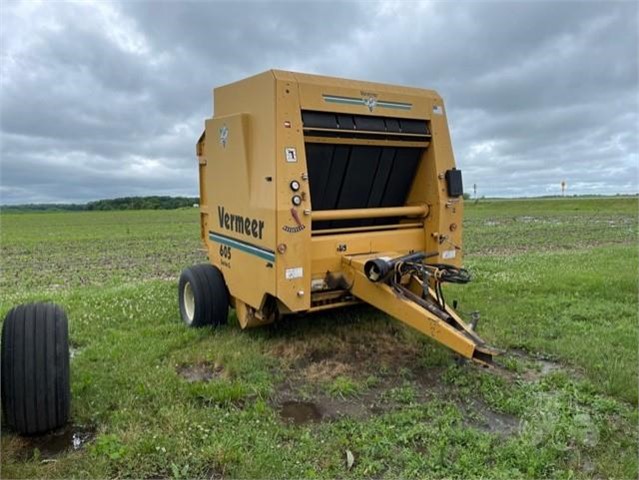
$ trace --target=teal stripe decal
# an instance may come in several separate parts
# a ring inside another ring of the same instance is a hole
[[[395,102],[379,101],[378,101],[376,105],[385,108],[401,109],[406,110],[410,110],[412,106],[411,104]]]
[[[370,108],[366,100],[362,98],[346,97],[327,95],[323,95],[324,101],[330,103],[345,104],[366,106]],[[412,108],[412,104],[408,103],[384,101],[379,100],[374,103],[373,108],[377,107],[393,109],[409,110]]]
[[[333,103],[350,104],[361,105],[365,105],[364,101],[363,99],[353,98],[342,97],[326,96],[325,94],[324,99],[327,102]]]
[[[275,252],[255,246],[248,243],[209,231],[209,239],[216,242],[242,251],[251,254],[268,261],[273,262],[275,261]]]

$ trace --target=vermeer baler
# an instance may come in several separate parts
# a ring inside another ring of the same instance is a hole
[[[476,321],[466,324],[444,301],[441,282],[466,282],[469,278],[462,266],[462,173],[456,170],[442,98],[435,91],[272,70],[214,90],[214,117],[205,121],[205,130],[198,141],[201,235],[211,263],[186,269],[180,278],[179,296],[182,319],[191,326],[226,323],[229,305],[234,306],[241,328],[265,325],[283,315],[338,308],[362,302],[368,303],[452,349],[464,357],[489,364],[495,352],[475,334]]]

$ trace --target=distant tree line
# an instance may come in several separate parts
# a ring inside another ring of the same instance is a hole
[[[12,205],[4,205],[0,207],[1,211],[5,212],[64,211],[106,211],[111,210],[174,209],[192,206],[199,203],[199,197],[145,196],[147,197],[126,197],[89,202],[85,204],[34,204]]]
[[[131,210],[154,209],[174,209],[186,207],[190,207],[199,202],[199,198],[195,197],[146,196],[148,197],[126,197],[111,199],[94,201],[86,204],[86,210]]]

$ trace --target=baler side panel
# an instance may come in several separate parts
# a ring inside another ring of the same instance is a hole
[[[462,238],[463,198],[448,198],[445,176],[446,171],[455,167],[455,162],[443,101],[438,97],[433,100],[428,108],[432,112],[430,124],[432,135],[432,140],[416,173],[408,198],[408,203],[426,203],[429,207],[429,213],[424,224],[425,240],[426,244],[424,250],[430,252],[438,251],[440,255],[430,260],[433,262],[450,264],[462,267]]]
[[[267,294],[276,296],[275,263],[276,227],[275,204],[274,120],[275,110],[275,97],[268,92],[273,92],[275,83],[272,74],[266,73],[215,90],[215,117],[206,122],[206,138],[205,149],[206,165],[205,184],[208,220],[207,243],[210,261],[222,271],[232,297],[256,309],[260,308]]]
[[[209,200],[208,249],[210,261],[221,270],[232,296],[241,300],[249,305],[260,307],[265,293],[274,293],[273,265],[275,261],[275,255],[268,242],[268,237],[274,233],[268,223],[269,213],[268,208],[256,209],[251,204],[250,166],[247,156],[247,147],[249,127],[249,117],[246,113],[210,119],[206,123],[207,130],[213,138],[214,132],[227,131],[226,146],[219,142],[208,142],[207,147],[207,185],[213,186],[207,193]],[[251,272],[250,282],[246,282],[246,272]]]
[[[280,248],[277,254],[276,272],[278,301],[291,311],[302,311],[310,308],[311,254],[309,248],[311,237],[311,222],[308,213],[311,209],[307,166],[302,129],[302,122],[297,82],[292,77],[278,79],[275,92],[277,103],[275,122],[277,135],[275,161],[277,176],[276,186],[277,190],[276,232],[277,244]],[[291,186],[291,182],[297,182],[301,187],[295,192]],[[299,198],[300,204],[294,205],[293,197]]]
[[[200,219],[200,238],[203,246],[207,249],[208,235],[208,199],[206,181],[206,176],[207,160],[205,154],[206,131],[205,129],[196,145],[196,153],[198,160],[198,181],[199,197]]]

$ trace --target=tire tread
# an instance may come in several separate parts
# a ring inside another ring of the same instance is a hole
[[[5,317],[2,329],[1,366],[2,409],[7,425],[22,434],[42,433],[63,426],[68,420],[70,404],[69,352],[68,345],[68,324],[66,314],[59,306],[49,303],[32,303],[13,308]]]

